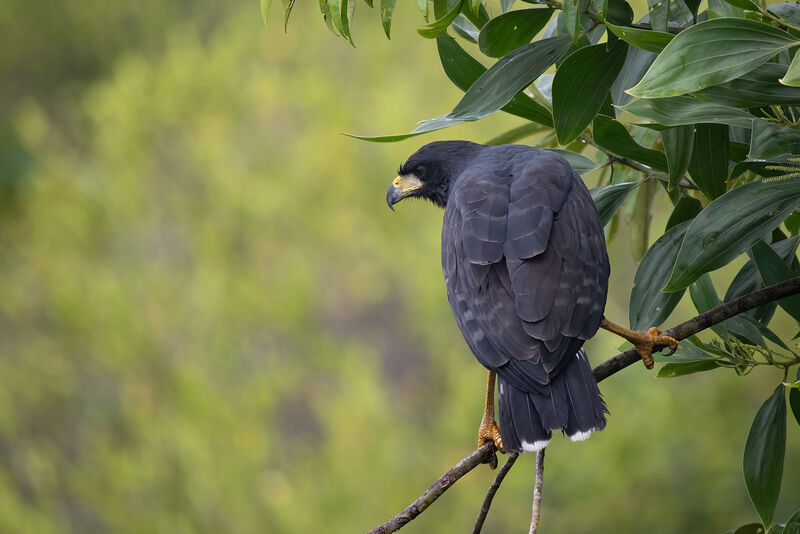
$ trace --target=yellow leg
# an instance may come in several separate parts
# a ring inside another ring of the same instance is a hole
[[[484,413],[482,419],[479,429],[478,438],[478,447],[482,446],[489,441],[493,441],[498,451],[503,452],[503,447],[499,428],[494,417],[494,404],[495,374],[493,371],[489,371],[487,378],[487,388]]]
[[[660,350],[665,347],[669,347],[674,352],[678,346],[678,341],[671,337],[661,335],[660,331],[656,328],[652,327],[646,332],[633,331],[626,328],[622,327],[603,318],[600,327],[618,335],[631,342],[635,347],[643,362],[647,369],[652,369],[654,365],[654,361],[651,353],[656,349]]]

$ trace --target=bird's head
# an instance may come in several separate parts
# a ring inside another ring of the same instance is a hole
[[[440,207],[446,207],[451,185],[460,174],[464,168],[484,146],[465,141],[441,141],[428,144],[416,151],[400,168],[397,176],[388,189],[386,197],[387,203],[392,210],[395,204],[408,197],[416,197],[429,200]]]

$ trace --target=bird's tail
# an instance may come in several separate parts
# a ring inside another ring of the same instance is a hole
[[[524,391],[508,383],[502,377],[498,377],[499,389],[498,401],[500,429],[504,447],[508,452],[531,452],[541,450],[550,442],[552,430],[562,430],[573,442],[587,439],[593,431],[600,431],[606,426],[605,414],[608,413],[584,350],[580,349],[573,360],[541,391]]]

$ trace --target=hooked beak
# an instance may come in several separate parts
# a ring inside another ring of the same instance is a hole
[[[396,177],[390,186],[387,191],[386,198],[388,206],[394,211],[393,205],[399,202],[414,191],[422,187],[422,183],[414,174],[409,174],[405,175],[400,175]]]

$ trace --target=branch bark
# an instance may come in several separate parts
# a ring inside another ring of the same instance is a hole
[[[774,285],[760,289],[723,304],[674,327],[663,333],[678,340],[686,338],[734,316],[765,304],[800,293],[800,277],[796,277]],[[391,519],[366,534],[386,534],[397,531],[419,515],[460,478],[482,463],[487,463],[496,452],[494,443],[489,441],[480,448],[475,450],[443,475],[410,505]],[[633,348],[611,358],[594,368],[594,376],[598,382],[639,361],[640,357]],[[496,478],[493,484],[499,486],[503,478],[498,482]]]
[[[544,467],[545,447],[536,453],[534,486],[532,504],[532,515],[529,534],[537,534],[539,523],[543,484],[543,473]]]

